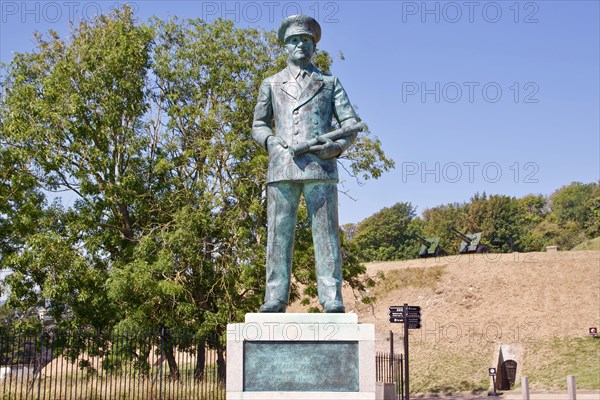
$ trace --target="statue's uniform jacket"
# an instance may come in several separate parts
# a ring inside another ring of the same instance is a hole
[[[255,140],[267,150],[267,138],[272,135],[277,135],[289,146],[305,142],[317,136],[332,131],[332,117],[334,116],[342,126],[356,122],[356,115],[344,89],[336,77],[323,73],[311,64],[306,70],[313,73],[303,91],[297,83],[289,67],[264,80],[260,88],[255,113],[252,133]],[[268,182],[308,180],[329,181],[338,181],[337,158],[323,160],[309,152],[293,158],[288,150],[282,146],[275,146],[269,155]],[[342,146],[342,152],[347,149],[355,136],[335,141]]]
[[[311,223],[314,247],[318,291],[321,304],[334,304],[342,307],[341,283],[341,255],[339,247],[337,204],[337,157],[322,159],[310,152],[293,157],[287,148],[271,141],[270,150],[267,145],[268,136],[276,135],[289,146],[300,144],[332,130],[333,116],[343,126],[355,123],[357,119],[347,95],[339,81],[334,77],[321,72],[311,65],[305,69],[310,75],[301,87],[295,78],[300,70],[290,64],[284,70],[264,80],[260,88],[253,122],[253,138],[269,152],[268,185],[268,231],[265,304],[288,304],[295,225],[300,194],[304,194]],[[336,141],[344,152],[356,137],[351,136]]]

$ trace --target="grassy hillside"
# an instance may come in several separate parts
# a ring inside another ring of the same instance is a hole
[[[577,388],[588,389],[599,389],[600,371],[600,339],[589,337],[578,338],[568,337],[557,337],[533,343],[530,348],[530,353],[526,360],[528,364],[528,373],[533,389],[555,389],[566,390],[566,375],[576,375]]]
[[[593,239],[590,239],[578,245],[571,250],[573,251],[595,250],[597,251],[600,250],[600,237],[597,237]]]
[[[399,262],[371,263],[367,265],[369,274],[380,277],[378,284],[373,290],[378,302],[372,307],[352,302],[353,296],[349,290],[344,294],[348,311],[358,313],[360,322],[376,324],[377,351],[387,351],[389,347],[389,330],[394,332],[397,352],[401,351],[403,325],[388,323],[388,306],[406,303],[422,307],[422,329],[410,331],[411,392],[451,392],[471,390],[487,390],[490,386],[488,368],[497,366],[499,345],[511,345],[519,350],[517,377],[529,376],[532,389],[545,390],[564,388],[566,375],[576,374],[578,389],[600,389],[600,339],[589,338],[588,327],[600,325],[600,251],[572,251],[551,253],[525,253],[451,256],[434,259],[422,259]],[[302,307],[295,305],[293,311],[302,311]]]

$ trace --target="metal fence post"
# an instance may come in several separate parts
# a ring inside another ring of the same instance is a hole
[[[404,355],[401,354],[400,357],[399,367],[400,371],[400,395],[401,395],[400,399],[403,400],[404,398],[405,389],[404,384],[404,378],[403,359]]]
[[[569,400],[576,400],[576,389],[575,376],[573,375],[569,375],[568,377],[567,375],[567,380],[568,394]]]
[[[40,398],[41,392],[41,378],[42,358],[43,340],[44,330],[43,325],[40,331],[39,344],[39,352],[36,356],[34,362],[34,366],[33,375],[32,379],[35,379],[37,374],[38,384],[38,399]],[[36,348],[37,350],[37,345]]]
[[[164,357],[164,333],[165,327],[161,328],[161,346],[160,359],[161,361],[159,365],[159,400],[162,400],[162,372]]]
[[[521,388],[523,399],[524,400],[530,400],[529,389],[528,377],[527,376],[523,376],[521,379]]]

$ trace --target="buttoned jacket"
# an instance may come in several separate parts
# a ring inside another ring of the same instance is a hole
[[[269,152],[268,182],[307,180],[338,181],[337,157],[324,160],[309,152],[292,158],[288,148],[277,144],[267,147],[267,139],[274,134],[289,146],[305,142],[332,130],[333,116],[343,126],[356,122],[357,117],[345,91],[338,79],[332,75],[324,74],[311,64],[306,70],[311,75],[307,83],[302,87],[293,75],[289,66],[278,73],[264,80],[261,85],[255,110],[252,134],[254,139]],[[356,137],[356,135],[335,141],[342,147],[342,154]]]

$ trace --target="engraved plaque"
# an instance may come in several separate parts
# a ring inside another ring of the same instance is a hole
[[[304,391],[359,392],[359,370],[358,341],[245,341],[244,346],[244,391]]]

